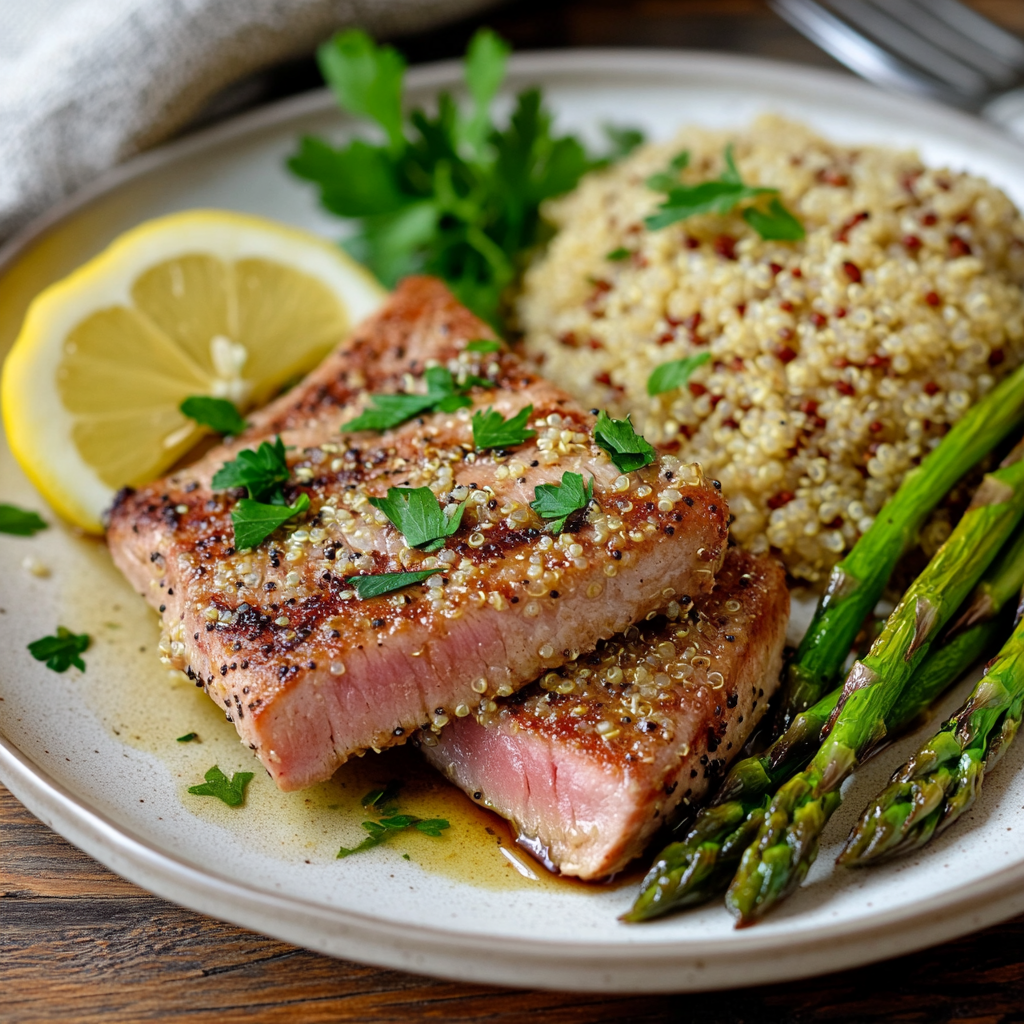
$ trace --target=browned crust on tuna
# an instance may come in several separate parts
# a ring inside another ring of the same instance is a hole
[[[591,439],[593,417],[507,352],[487,356],[465,352],[466,341],[491,335],[488,328],[457,303],[441,282],[421,277],[407,281],[380,314],[365,323],[301,385],[252,417],[248,431],[181,472],[118,498],[110,514],[108,538],[115,562],[164,618],[164,656],[208,691],[283,788],[297,788],[326,777],[351,754],[403,742],[411,731],[517,687],[664,603],[667,580],[682,578],[693,595],[709,589],[725,546],[727,509],[718,491],[696,470],[669,458],[630,476],[628,490],[617,489],[618,471]],[[311,504],[305,522],[289,525],[251,552],[234,551],[230,511],[238,495],[211,491],[211,476],[228,458],[279,433],[289,448],[288,502],[308,494]],[[373,394],[409,390],[429,362],[492,379],[496,387],[472,389],[473,410],[429,414],[385,432],[339,433]],[[432,486],[443,502],[460,486],[472,493],[459,533],[448,544],[450,565],[408,549],[397,529],[379,521],[365,499],[395,486]],[[594,477],[596,506],[555,543],[529,506],[536,484],[560,479],[566,469]],[[532,402],[539,436],[511,453],[473,452],[469,416],[476,409],[493,406],[507,416]],[[414,586],[393,595],[359,601],[346,577],[436,567],[436,587]]]
[[[718,575],[714,591],[688,608],[671,608],[672,617],[641,623],[502,702],[496,713],[447,725],[438,738],[426,734],[422,746],[427,758],[477,801],[514,821],[524,846],[554,869],[589,880],[618,872],[640,853],[652,834],[681,804],[699,801],[742,747],[777,687],[790,602],[780,564],[731,548]],[[510,766],[531,774],[521,787],[507,785]]]

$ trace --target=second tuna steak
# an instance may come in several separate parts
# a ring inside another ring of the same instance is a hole
[[[713,593],[694,602],[672,601],[666,615],[634,626],[589,654],[552,671],[487,714],[450,724],[437,737],[425,733],[420,741],[427,759],[476,800],[515,823],[521,844],[552,869],[588,880],[614,874],[640,853],[650,836],[681,802],[697,801],[745,743],[778,683],[790,602],[783,571],[776,562],[732,549],[727,555]]]

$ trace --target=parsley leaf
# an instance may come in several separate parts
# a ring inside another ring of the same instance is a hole
[[[467,343],[464,351],[479,353],[491,353],[500,351],[502,347],[501,343],[492,339],[474,339]]]
[[[670,160],[666,171],[657,173],[648,178],[646,183],[649,188],[656,191],[663,191],[667,192],[680,185],[679,178],[679,173],[687,167],[689,163],[690,155],[687,149],[677,154]]]
[[[594,479],[585,485],[582,476],[567,470],[562,477],[561,484],[540,484],[535,487],[535,501],[530,505],[542,519],[549,520],[548,526],[553,533],[562,532],[568,520],[587,508],[593,499]]]
[[[344,432],[367,430],[383,431],[399,425],[419,414],[430,411],[451,412],[473,404],[466,394],[472,386],[493,388],[493,382],[474,375],[468,375],[462,383],[458,384],[450,371],[442,367],[432,367],[426,370],[424,377],[427,387],[426,395],[419,395],[402,393],[371,395],[371,405],[355,418],[342,425],[340,429]]]
[[[371,395],[371,405],[358,416],[342,425],[340,430],[347,432],[367,430],[382,431],[395,427],[421,413],[433,410],[436,400],[428,395],[412,395],[399,393],[391,394]]]
[[[360,599],[368,599],[392,592],[413,584],[420,583],[438,572],[438,569],[412,571],[348,577],[345,582],[355,589]]]
[[[20,536],[30,536],[48,527],[46,523],[35,511],[25,510],[11,504],[0,504],[0,532]]]
[[[601,127],[611,147],[605,161],[609,163],[619,160],[628,155],[645,141],[645,134],[639,129],[606,124]]]
[[[668,191],[667,197],[655,214],[646,218],[645,223],[649,229],[656,230],[701,213],[728,214],[743,201],[775,191],[767,189],[749,187],[742,184],[725,180],[711,180],[692,186],[677,186]]]
[[[352,29],[338,34],[318,48],[317,57],[320,69],[342,108],[377,121],[386,132],[392,151],[400,151],[404,146],[401,103],[405,59],[391,46],[378,47],[366,33],[358,29]]]
[[[206,396],[191,396],[183,401],[178,408],[182,413],[201,425],[210,427],[214,431],[223,435],[236,436],[244,431],[246,422],[233,403],[225,399]]]
[[[624,260],[630,257],[634,253],[629,249],[624,247],[620,247],[608,252],[605,256],[606,260],[615,262]]]
[[[191,742],[198,739],[198,733],[193,731],[176,738],[176,742],[183,743]]]
[[[440,838],[443,830],[450,828],[450,823],[444,819],[428,819],[414,821],[414,827],[420,832],[431,837]]]
[[[322,204],[333,213],[357,220],[356,232],[344,245],[389,287],[407,273],[431,273],[444,279],[462,302],[493,324],[499,323],[503,295],[521,265],[520,255],[538,241],[541,231],[540,204],[544,199],[573,189],[583,173],[619,157],[640,141],[640,133],[627,129],[606,129],[613,151],[603,160],[588,154],[576,137],[557,135],[538,90],[527,90],[518,97],[506,127],[497,126],[490,109],[504,79],[509,48],[494,32],[482,28],[470,41],[464,67],[469,109],[461,110],[449,95],[439,95],[435,114],[413,108],[403,120],[400,102],[405,61],[390,47],[379,47],[358,29],[341,33],[318,49],[318,64],[342,108],[376,122],[385,131],[385,145],[359,139],[338,147],[315,137],[303,138],[288,164],[292,172],[317,186]]]
[[[473,113],[460,127],[460,136],[476,155],[482,154],[487,137],[492,128],[490,117],[490,107],[505,77],[506,66],[511,47],[492,30],[484,28],[473,36],[467,49],[465,64],[465,75],[467,87],[474,104]]]
[[[653,396],[677,389],[685,385],[695,370],[710,360],[711,356],[709,352],[703,352],[694,355],[666,362],[656,367],[649,376],[647,383],[647,391],[649,395]]]
[[[609,454],[616,467],[623,473],[632,472],[650,464],[655,461],[655,450],[642,435],[636,433],[628,416],[620,420],[611,419],[603,410],[599,415],[593,433],[595,442]]]
[[[793,241],[805,237],[801,223],[780,203],[778,189],[744,184],[735,162],[731,143],[724,151],[725,169],[719,178],[692,185],[684,185],[678,181],[679,172],[688,165],[688,153],[682,153],[671,161],[668,170],[649,177],[647,184],[653,190],[666,193],[666,197],[655,213],[644,220],[650,230],[657,230],[698,214],[709,213],[727,215],[743,205],[742,217],[764,239]],[[766,196],[772,197],[766,212],[751,204]]]
[[[282,487],[289,477],[284,444],[278,435],[273,445],[267,442],[261,443],[257,451],[245,450],[239,452],[235,460],[227,461],[212,477],[212,487],[219,490],[241,487],[247,488],[249,497],[239,500],[232,509],[231,516],[234,529],[234,547],[240,550],[257,546],[288,520],[308,509],[310,502],[308,495],[302,493],[291,506],[286,504]]]
[[[756,207],[750,207],[744,210],[742,214],[744,220],[765,240],[798,241],[805,237],[805,230],[802,224],[791,212],[787,210],[777,198],[773,198],[769,204],[767,212],[761,210]]]
[[[434,494],[428,486],[416,488],[389,488],[385,498],[369,497],[369,502],[384,513],[391,522],[400,530],[410,547],[418,547],[427,552],[435,551],[444,546],[445,539],[458,530],[465,508],[465,503],[460,504],[457,510],[450,516],[446,516]]]
[[[521,409],[518,413],[506,420],[492,408],[482,411],[476,411],[472,418],[472,428],[475,447],[479,450],[509,448],[523,443],[536,435],[535,431],[526,429],[526,424],[535,407],[531,404]]]
[[[363,807],[381,816],[378,821],[364,821],[361,827],[370,834],[353,848],[341,847],[336,857],[341,859],[377,846],[400,832],[413,829],[431,837],[439,838],[443,830],[450,828],[450,823],[443,819],[421,819],[411,815],[399,813],[395,802],[401,783],[391,782],[387,786],[370,791],[361,799]]]
[[[392,807],[403,784],[394,779],[383,787],[367,792],[360,802],[364,808],[378,807],[382,813],[391,813],[384,809]]]
[[[310,508],[310,498],[303,492],[292,506],[274,503],[269,504],[246,498],[240,499],[232,510],[231,516],[234,529],[234,537],[235,547],[240,550],[255,547],[277,530],[281,525]]]
[[[229,806],[240,806],[244,801],[246,788],[253,777],[253,772],[236,772],[230,779],[215,765],[208,770],[204,776],[206,783],[189,787],[188,792],[193,795],[216,797]]]
[[[285,448],[279,435],[273,445],[263,441],[256,451],[241,450],[234,460],[226,462],[212,477],[212,486],[216,491],[239,487],[247,488],[251,499],[258,501],[271,496],[280,495],[280,486],[289,479],[289,472],[285,456]]]
[[[36,660],[45,662],[47,668],[62,674],[72,665],[84,672],[87,667],[80,655],[90,647],[91,639],[88,634],[75,634],[63,626],[58,626],[56,635],[47,636],[28,644],[28,649]]]

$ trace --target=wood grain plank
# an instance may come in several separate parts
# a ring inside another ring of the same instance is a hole
[[[20,894],[38,896],[69,897],[94,896],[106,897],[119,896],[131,897],[144,893],[140,888],[111,872],[92,858],[65,841],[30,815],[4,787],[0,786],[0,892],[5,896]]]
[[[190,1023],[259,1021],[271,1024],[324,1024],[335,1021],[392,1022],[412,1019],[519,1024],[525,1019],[563,1024],[614,1021],[656,1023],[680,1021],[680,1012],[702,1023],[884,1021],[1013,1024],[1024,1019],[1024,917],[936,949],[865,968],[788,985],[679,996],[615,996],[511,990],[448,982],[328,958],[179,908],[117,878],[41,824],[0,787],[0,878],[2,931],[0,965],[3,1020],[16,1024],[53,1020],[113,1024],[181,1019]],[[32,869],[36,862],[47,874],[37,883]]]

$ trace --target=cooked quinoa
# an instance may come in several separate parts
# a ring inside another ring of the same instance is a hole
[[[983,179],[948,169],[927,169],[913,152],[833,145],[799,124],[764,117],[740,133],[687,129],[670,143],[648,145],[611,170],[588,176],[575,191],[544,209],[558,233],[527,273],[516,310],[528,350],[549,376],[584,402],[619,416],[629,413],[648,439],[693,458],[722,483],[734,517],[734,539],[755,553],[776,549],[793,576],[817,582],[854,543],[901,481],[964,412],[1024,357],[1024,221],[1007,196]],[[691,185],[722,174],[724,146],[731,141],[744,182],[780,189],[782,201],[803,223],[807,237],[801,242],[764,241],[737,215],[700,215],[654,232],[642,224],[662,198],[644,182],[684,148],[691,156],[681,181]],[[712,355],[682,389],[650,398],[645,388],[652,369],[666,361],[706,351]],[[933,547],[948,528],[940,518],[931,525]]]

